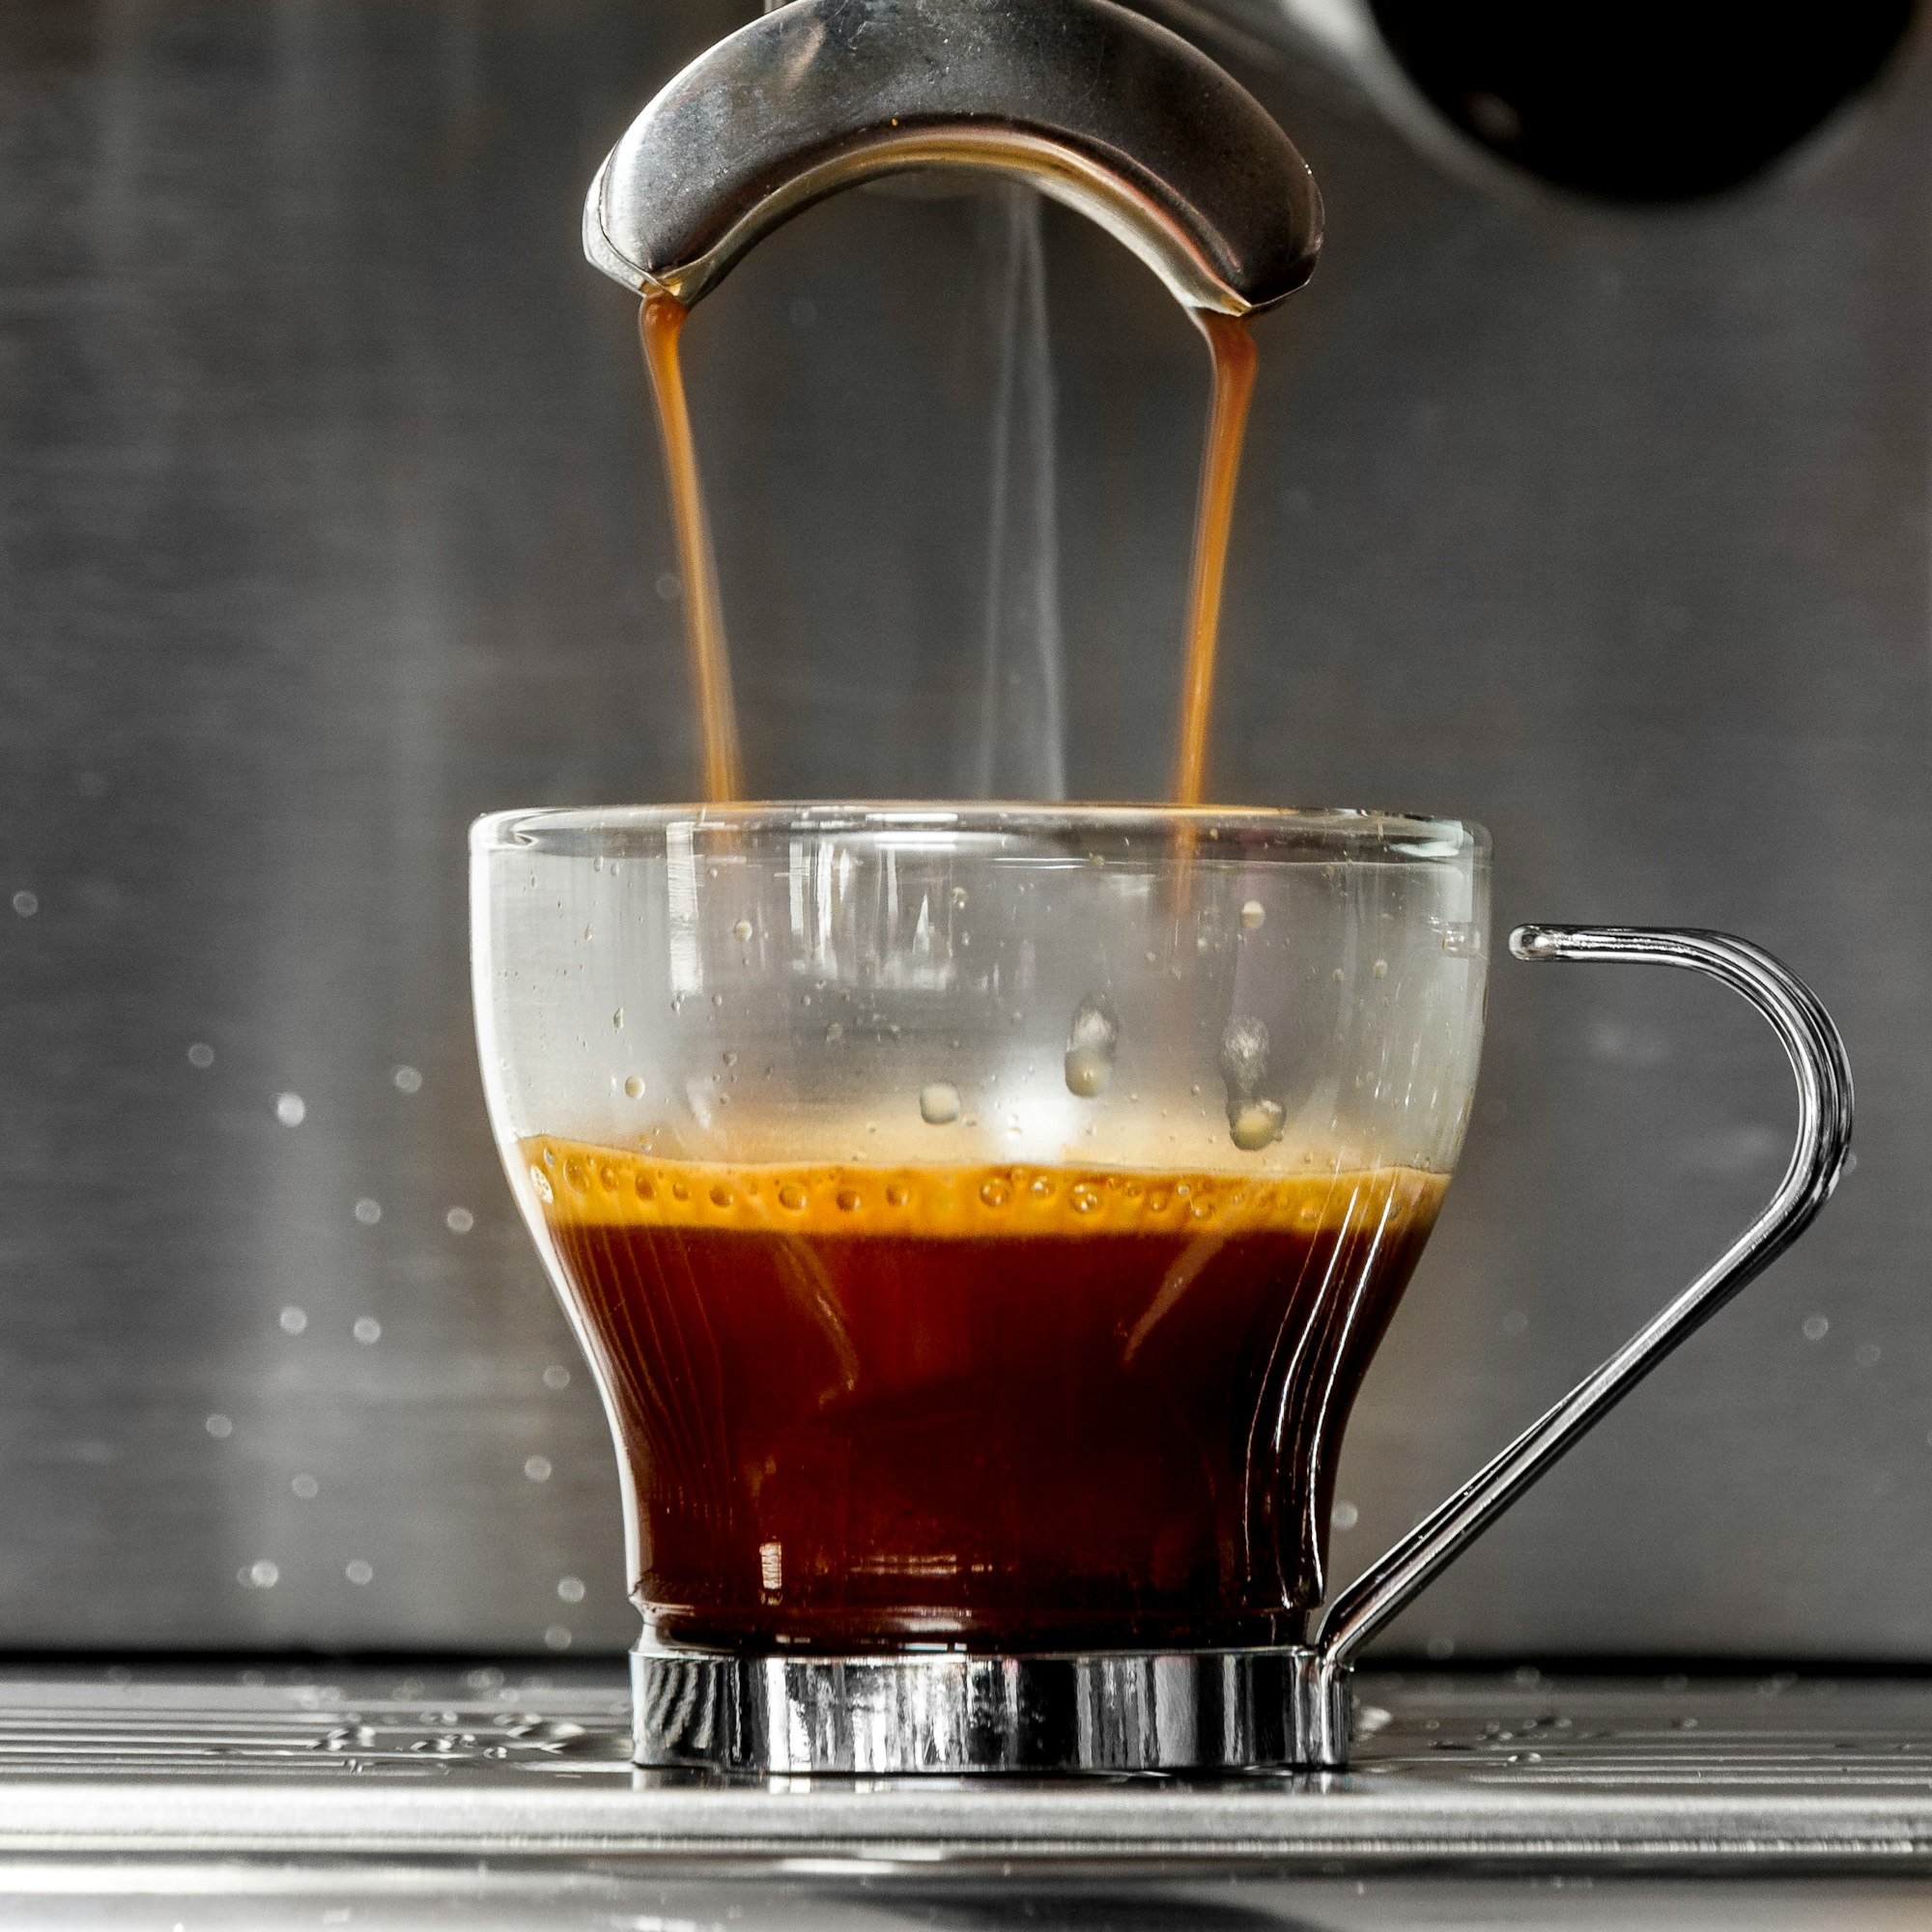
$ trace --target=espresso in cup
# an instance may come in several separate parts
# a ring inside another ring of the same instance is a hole
[[[624,1472],[634,1593],[657,1644],[700,1652],[856,1655],[939,1644],[996,1654],[1264,1647],[1298,1641],[1321,1597],[1336,1455],[1354,1395],[1435,1221],[1463,1134],[1482,1030],[1488,850],[1471,828],[1350,813],[1198,813],[1113,809],[805,806],[504,814],[475,832],[477,1004],[495,1124],[510,1176],[599,1380]]]
[[[941,1640],[1002,1651],[1257,1646],[1293,1640],[1322,1593],[1321,1551],[1334,1463],[1318,1449],[1338,1431],[1436,1214],[1443,1178],[1403,1167],[1271,1179],[1210,1171],[1009,1166],[732,1166],[639,1158],[616,1150],[536,1137],[520,1144],[581,1328],[607,1388],[642,1530],[639,1589],[661,1640],[702,1648],[862,1652]]]

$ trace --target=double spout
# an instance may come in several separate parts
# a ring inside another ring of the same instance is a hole
[[[922,168],[968,169],[1021,180],[1093,218],[1139,256],[1187,306],[1239,317],[1274,305],[1308,280],[1321,244],[1321,204],[1308,166],[1265,110],[1225,71],[1178,36],[1111,0],[791,0],[707,49],[642,110],[599,169],[585,205],[584,242],[589,261],[628,288],[694,304],[763,236],[814,202],[871,178]]]

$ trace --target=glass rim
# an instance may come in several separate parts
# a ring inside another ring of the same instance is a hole
[[[752,834],[899,833],[1061,836],[1086,831],[1134,842],[1163,840],[1183,830],[1268,845],[1286,844],[1387,862],[1439,863],[1460,857],[1486,864],[1492,851],[1491,835],[1480,823],[1441,816],[1356,808],[1266,808],[990,801],[803,800],[596,807],[537,807],[494,811],[473,820],[469,837],[472,855],[524,850],[546,843],[545,835],[647,837],[677,828],[727,830]]]

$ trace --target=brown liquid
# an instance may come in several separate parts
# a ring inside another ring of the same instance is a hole
[[[539,1137],[520,1147],[580,1333],[611,1403],[639,1533],[636,1598],[663,1641],[743,1649],[788,1643],[830,1653],[945,1641],[996,1650],[1239,1645],[1295,1640],[1319,1600],[1335,1455],[1357,1386],[1433,1223],[1444,1181],[1409,1169],[1274,1179],[1000,1168],[728,1167],[651,1160]]]
[[[645,297],[640,313],[640,336],[660,422],[683,582],[686,635],[703,739],[706,799],[725,803],[739,796],[741,776],[738,732],[719,590],[679,357],[679,341],[689,309],[667,293]],[[1171,802],[1185,806],[1203,802],[1220,611],[1240,461],[1257,363],[1256,348],[1246,319],[1190,310],[1209,346],[1213,376],[1194,535],[1185,636],[1180,729]]]
[[[706,799],[715,803],[730,802],[741,794],[741,767],[738,731],[714,554],[705,509],[679,355],[680,333],[691,311],[668,294],[646,296],[639,313],[639,336],[656,404],[671,500],[682,582],[687,645],[700,720]]]
[[[1253,335],[1245,320],[1197,309],[1193,317],[1208,343],[1213,369],[1209,422],[1204,452],[1195,526],[1184,652],[1179,745],[1170,802],[1186,807],[1203,803],[1221,604],[1239,469],[1258,360]]]

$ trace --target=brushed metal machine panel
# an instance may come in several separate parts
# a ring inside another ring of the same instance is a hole
[[[0,1645],[607,1649],[627,1641],[614,1481],[599,1411],[495,1169],[469,1032],[462,829],[486,807],[678,797],[696,782],[670,541],[626,303],[579,258],[577,207],[593,164],[648,91],[738,14],[729,6],[278,0],[222,6],[26,0],[0,10]],[[1231,591],[1216,792],[1235,801],[1395,805],[1476,816],[1496,833],[1498,919],[1672,922],[1741,929],[1809,976],[1843,1025],[1860,1084],[1860,1165],[1815,1232],[1420,1604],[1397,1643],[1437,1655],[1690,1652],[1911,1660],[1932,1649],[1932,1390],[1924,1303],[1932,1117],[1927,463],[1932,80],[1922,60],[1798,169],[1720,206],[1650,217],[1492,204],[1435,176],[1333,83],[1260,59],[1243,68],[1310,156],[1328,199],[1331,242],[1312,288],[1270,323]],[[701,313],[689,341],[754,786],[765,794],[941,793],[973,783],[984,629],[997,220],[982,205],[877,196],[822,208],[761,249]],[[1366,1559],[1702,1264],[1776,1178],[1790,1101],[1772,1043],[1715,991],[1640,975],[1532,972],[1498,962],[1479,1115],[1445,1220],[1363,1397],[1340,1488],[1339,1568]],[[1166,768],[1204,358],[1152,281],[1095,233],[1047,214],[1068,782],[1075,795],[1152,795]]]

